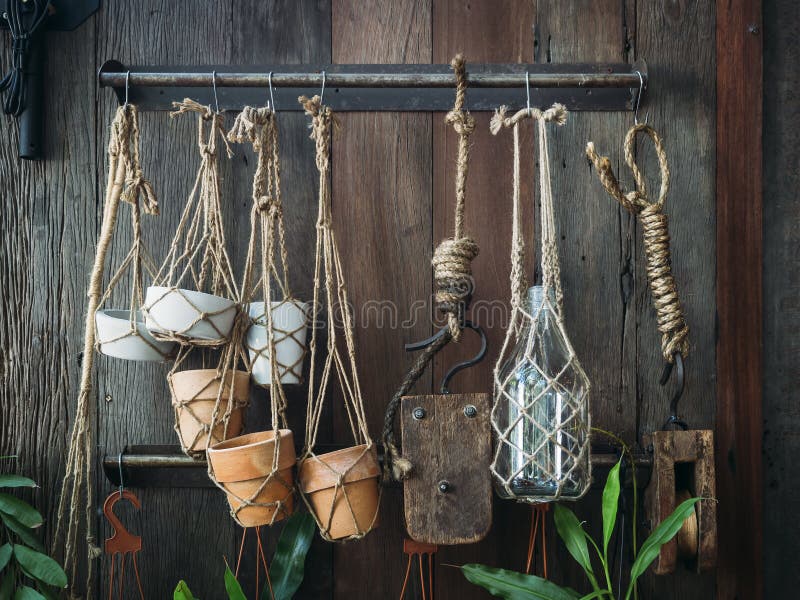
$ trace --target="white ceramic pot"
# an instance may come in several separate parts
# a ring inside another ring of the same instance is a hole
[[[308,304],[296,301],[272,301],[272,316],[274,328],[276,356],[281,384],[299,384],[302,380],[302,361],[306,348]],[[251,361],[252,381],[258,385],[267,386],[272,382],[264,301],[249,303],[248,310],[252,323],[247,332],[246,343]]]
[[[197,291],[157,286],[147,287],[143,309],[147,329],[157,337],[161,334],[167,335],[171,334],[188,341],[217,341],[221,344],[229,339],[236,313],[236,304],[233,300]],[[204,318],[200,319],[201,314],[206,314]]]
[[[174,355],[176,344],[172,342],[164,342],[154,339],[145,326],[144,320],[141,312],[137,311],[135,315],[135,329],[131,327],[129,310],[106,309],[95,312],[96,338],[101,353],[112,357],[130,360],[143,361],[164,361]]]

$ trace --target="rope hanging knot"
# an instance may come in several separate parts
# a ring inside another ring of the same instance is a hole
[[[450,333],[454,340],[459,340],[464,313],[470,304],[474,288],[474,284],[471,266],[472,260],[479,254],[479,248],[476,242],[470,237],[461,237],[457,239],[445,239],[437,246],[432,259],[435,283],[435,297],[438,309],[447,315]]]
[[[602,185],[611,197],[632,214],[636,215],[642,224],[647,267],[647,273],[657,317],[658,328],[662,335],[662,354],[667,363],[673,363],[676,352],[686,359],[689,350],[688,329],[671,267],[670,240],[667,215],[663,212],[670,181],[670,173],[662,138],[653,128],[645,124],[636,124],[627,133],[624,144],[624,155],[626,163],[633,173],[636,189],[625,193],[613,171],[610,159],[598,154],[592,141],[587,144],[586,153],[596,170]],[[653,141],[661,173],[661,187],[657,201],[651,203],[643,175],[634,159],[635,139],[639,133],[645,134]]]

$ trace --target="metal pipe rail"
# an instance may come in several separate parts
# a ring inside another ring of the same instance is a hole
[[[295,99],[298,95],[320,93],[325,78],[325,101],[336,111],[448,111],[453,101],[454,76],[447,65],[271,65],[235,68],[227,66],[187,67],[127,67],[116,61],[106,61],[98,73],[99,85],[113,87],[120,102],[124,102],[126,96],[142,110],[169,110],[172,101],[190,96],[204,103],[218,102],[222,110],[240,108],[245,104],[264,104],[269,96],[270,82],[277,110],[301,110]],[[631,110],[637,96],[647,83],[647,69],[643,60],[633,64],[577,64],[573,65],[507,64],[468,64],[468,82],[467,107],[471,110],[492,110],[502,103],[516,109],[526,104],[528,86],[532,106],[546,106],[560,100],[571,110]]]

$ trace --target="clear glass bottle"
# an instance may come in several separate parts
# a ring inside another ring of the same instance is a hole
[[[582,496],[589,487],[589,413],[588,403],[589,381],[576,358],[554,313],[555,299],[551,289],[549,302],[544,302],[544,289],[541,285],[529,288],[525,309],[534,319],[525,319],[516,346],[498,373],[495,392],[494,424],[500,433],[497,444],[495,466],[495,488],[500,497],[532,502],[549,502],[559,497],[574,498]]]

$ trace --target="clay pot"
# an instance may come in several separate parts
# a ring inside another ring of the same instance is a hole
[[[232,330],[237,309],[235,302],[226,298],[192,290],[155,286],[147,287],[142,311],[145,315],[146,328],[157,338],[174,336],[185,340],[190,343],[221,344],[227,341]]]
[[[177,412],[179,433],[182,446],[188,454],[202,453],[206,449],[207,433],[201,433],[204,425],[210,426],[222,379],[216,369],[200,369],[173,373],[168,377],[173,400]],[[230,385],[233,380],[233,397],[237,404],[245,405],[249,397],[249,376],[247,371],[228,371],[222,392],[216,424],[212,430],[210,445],[239,435],[242,431],[243,407],[234,408],[231,413],[226,434],[222,417],[225,413],[230,395]]]
[[[230,507],[241,525],[245,527],[268,525],[288,517],[293,511],[294,506],[292,489],[294,484],[292,468],[296,460],[292,431],[282,428],[279,432],[280,442],[277,472],[255,498],[251,498],[273,472],[274,454],[276,450],[275,431],[271,430],[248,434],[233,438],[209,448],[207,454],[215,478],[225,488]],[[236,512],[243,503],[238,498],[246,499],[256,503],[265,504],[282,501],[282,506],[246,506]]]
[[[367,445],[360,445],[305,459],[300,465],[298,473],[299,485],[312,507],[318,521],[331,539],[343,539],[365,532],[377,525],[377,514],[379,501],[378,482],[377,478],[380,473],[375,447],[365,452]],[[342,488],[336,489],[338,474],[345,474],[343,486],[348,496],[346,501]]]
[[[109,356],[128,360],[143,361],[157,361],[162,362],[172,357],[177,346],[174,342],[165,342],[154,339],[145,326],[143,315],[140,311],[136,311],[133,324],[131,323],[129,310],[113,309],[103,309],[95,312],[96,337],[100,353]]]
[[[272,316],[274,327],[276,357],[281,384],[301,384],[302,360],[306,350],[307,318],[308,304],[292,300],[272,302]],[[246,344],[252,364],[251,368],[253,382],[262,386],[270,386],[272,377],[264,302],[253,302],[248,305],[248,310],[252,323],[246,334]]]

